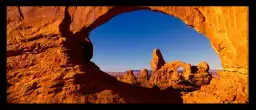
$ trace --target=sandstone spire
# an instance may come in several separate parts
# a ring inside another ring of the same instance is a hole
[[[134,84],[136,81],[136,76],[134,75],[132,70],[128,70],[124,75],[123,80],[123,82],[130,83],[130,84]]]
[[[161,53],[159,49],[154,49],[153,52],[153,56],[151,61],[151,65],[152,73],[155,73],[153,72],[161,68],[165,63],[165,62]]]
[[[146,69],[142,69],[138,77],[139,79],[144,80],[148,80],[148,70]]]

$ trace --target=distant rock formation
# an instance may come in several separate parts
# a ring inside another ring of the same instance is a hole
[[[139,80],[148,80],[149,78],[148,74],[148,70],[146,69],[142,69],[138,77]]]
[[[191,75],[189,76],[190,78],[189,80],[195,84],[201,86],[201,85],[210,84],[211,78],[212,80],[212,76],[213,75],[209,74],[209,65],[204,61],[200,63],[196,66],[193,66],[195,74],[194,72],[192,75],[191,77]]]
[[[153,56],[151,61],[151,65],[152,73],[155,73],[153,72],[161,68],[165,63],[165,62],[161,53],[159,49],[154,49],[153,52]]]
[[[202,73],[198,73],[194,74],[193,75],[191,79],[191,83],[192,82],[197,85],[200,86],[210,84],[211,78],[212,80],[212,75],[206,72]]]
[[[199,73],[208,72],[210,68],[209,67],[208,62],[207,64],[204,60],[203,62],[200,62],[197,67]]]
[[[153,53],[153,57],[151,62],[152,72],[153,70],[151,77],[150,76],[150,81],[152,84],[161,85],[167,85],[171,86],[171,85],[180,83],[184,81],[191,82],[189,83],[199,85],[209,84],[211,80],[212,76],[209,73],[209,65],[204,61],[199,64],[197,65],[199,66],[191,66],[191,64],[185,63],[181,61],[177,60],[172,62],[164,63],[164,62],[163,58],[159,49],[154,49]],[[178,69],[179,67],[183,67],[184,69],[182,74],[180,74],[178,73]]]
[[[229,98],[234,96],[235,101],[248,100],[248,88],[248,35],[248,14],[249,8],[245,6],[237,7],[228,7],[222,6],[218,7],[200,6],[165,6],[161,7],[149,6],[122,7],[118,6],[98,6],[94,7],[76,6],[8,6],[6,9],[6,36],[6,66],[7,98],[7,103],[89,103],[90,99],[86,102],[86,95],[79,94],[79,85],[74,85],[75,75],[86,73],[86,80],[83,76],[81,79],[89,86],[97,84],[99,88],[104,84],[111,78],[106,75],[93,74],[99,70],[89,68],[88,63],[91,59],[93,54],[92,44],[89,40],[89,33],[97,27],[100,26],[119,14],[142,9],[153,10],[174,16],[180,19],[187,25],[192,27],[197,31],[203,34],[209,39],[214,50],[220,57],[223,69],[227,70],[220,76],[220,80],[215,79],[212,84],[205,89],[211,95],[204,93],[200,95],[200,91],[188,95],[188,100],[193,103],[207,103],[215,101],[207,98],[211,98],[222,99],[213,103],[220,103],[223,101],[234,102],[233,98]],[[227,71],[239,71],[243,72],[247,75],[233,73]],[[56,82],[58,86],[48,87]],[[191,96],[196,97],[196,100],[191,100]],[[37,44],[41,44],[38,48],[34,48]],[[85,66],[87,69],[83,69]],[[100,102],[99,100],[94,102]]]
[[[191,65],[192,64],[184,64],[184,68],[183,75],[185,79],[185,80],[189,80],[191,75],[192,75],[191,72],[192,72]]]
[[[124,82],[131,84],[135,84],[136,82],[136,76],[134,75],[132,70],[129,70],[124,74],[123,81]]]
[[[152,75],[150,79],[152,83],[156,84],[159,83],[178,83],[182,81],[183,79],[184,81],[184,77],[183,75],[178,73],[178,69],[181,65],[184,69],[184,73],[189,74],[190,74],[191,70],[190,66],[185,64],[184,62],[177,60],[178,61],[170,62],[166,63],[160,70],[155,71]]]

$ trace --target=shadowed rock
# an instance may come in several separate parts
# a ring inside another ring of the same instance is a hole
[[[200,86],[210,84],[212,77],[212,75],[206,72],[202,73],[198,73],[192,75],[194,76],[190,79],[192,79],[191,83],[192,82],[197,85]]]
[[[193,66],[193,71],[196,73],[194,73],[189,76],[189,80],[193,83],[200,86],[203,85],[210,84],[211,78],[212,80],[212,76],[213,75],[209,74],[209,66],[206,62],[202,62],[197,65],[199,66]]]
[[[175,91],[173,88],[169,87],[168,88],[164,90],[160,90],[159,88],[148,88],[137,86],[130,84],[118,81],[116,78],[98,69],[96,68],[98,68],[95,64],[91,62],[90,64],[83,65],[82,68],[83,69],[89,73],[83,74],[76,74],[74,83],[77,84],[81,85],[79,92],[83,94],[92,94],[99,93],[105,90],[111,90],[113,94],[118,94],[118,96],[121,96],[116,100],[125,100],[126,103],[148,103],[155,104],[159,103],[164,104],[178,104],[183,102],[181,95],[179,91]],[[130,71],[126,74],[131,74],[132,72]],[[107,94],[110,95],[114,95],[112,94]],[[121,102],[117,102],[115,103],[119,103]]]
[[[104,74],[97,74],[98,70],[94,71],[80,71],[79,65],[86,66],[80,62],[89,62],[93,55],[91,42],[84,41],[88,35],[89,32],[119,14],[146,8],[149,10],[159,11],[179,18],[187,24],[205,35],[211,42],[212,47],[220,57],[224,69],[231,70],[248,70],[248,15],[248,7],[206,7],[202,6],[190,7],[177,6],[155,7],[124,7],[120,6],[114,7],[110,6],[105,7],[61,6],[37,6],[33,7],[27,6],[8,6],[7,9],[7,53],[11,52],[13,54],[7,56],[7,69],[8,95],[7,97],[8,103],[85,103],[83,98],[88,96],[80,95],[77,90],[78,86],[73,84],[72,80],[74,80],[73,75],[79,73],[86,73],[86,77],[80,77],[83,82],[89,85],[99,84],[96,89],[101,87],[111,78]],[[211,91],[207,93],[214,93],[209,97],[216,96],[216,95],[221,98],[226,97],[223,93],[229,95],[234,91],[240,91],[233,93],[248,95],[248,92],[244,93],[244,89],[236,86],[239,85],[248,87],[248,76],[241,76],[241,74],[236,74],[230,73],[230,77],[227,73],[227,77],[220,77],[222,80],[211,85],[218,88],[213,90],[210,88],[204,89]],[[121,86],[117,86],[118,90],[127,100],[134,99],[132,102],[154,102],[152,101],[165,102],[180,101],[175,94],[169,92],[165,94],[156,89],[155,92],[150,93],[143,91],[143,94],[138,94],[137,98],[132,94],[123,89],[129,89],[130,85],[126,84],[122,84]],[[44,92],[38,94],[37,87],[38,84],[39,89],[45,90],[41,84],[46,84],[55,80],[53,76],[58,76],[60,81],[66,73],[63,69],[67,70],[72,77],[64,81],[64,86],[52,87],[57,90],[50,93]],[[39,52],[39,54],[34,54],[27,56],[26,50],[17,50],[18,48],[33,47],[32,43],[37,43],[44,44],[47,50]],[[201,102],[197,100],[190,101],[199,103],[208,101],[204,93],[199,97],[198,92],[193,96],[204,99]],[[135,94],[135,90],[139,91],[142,89],[132,89]],[[81,47],[79,43],[87,43]],[[21,94],[26,88],[26,94]],[[239,100],[239,95],[236,95],[236,100]],[[155,98],[146,98],[155,95]],[[69,19],[64,22],[61,21],[64,19]],[[224,24],[224,26],[219,26],[219,24]],[[129,95],[134,98],[128,98]],[[47,36],[51,36],[50,40]],[[144,94],[148,96],[140,96]],[[64,26],[59,23],[64,23]],[[29,82],[34,81],[38,83]],[[152,89],[145,89],[147,91]],[[37,37],[39,35],[42,37]],[[215,102],[219,103],[220,101]]]

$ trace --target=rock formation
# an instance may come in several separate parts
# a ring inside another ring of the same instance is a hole
[[[153,56],[151,62],[151,66],[152,74],[157,70],[161,68],[165,63],[165,62],[161,53],[159,49],[154,49],[153,52]]]
[[[177,60],[175,61],[166,63],[161,69],[155,71],[152,75],[150,79],[151,83],[156,84],[165,84],[166,86],[167,82],[170,86],[176,84],[186,81],[192,82],[191,83],[199,86],[209,84],[212,78],[212,76],[208,73],[209,68],[208,64],[206,62],[202,62],[197,66],[191,66],[191,64],[187,64],[181,61]],[[180,74],[178,73],[178,69],[179,67],[183,67],[184,69],[182,74]],[[190,73],[193,71],[194,71],[194,73]],[[194,70],[191,69],[194,68]]]
[[[183,73],[182,73],[185,79],[185,80],[189,80],[190,79],[190,75],[192,75],[191,72],[192,74],[191,65],[192,64],[184,64],[184,69]]]
[[[190,67],[185,64],[184,62],[177,60],[178,61],[169,62],[165,64],[162,68],[154,72],[154,74],[152,74],[151,79],[150,77],[151,82],[155,84],[160,83],[169,83],[167,82],[177,83],[182,82],[180,81],[184,80],[184,76],[183,75],[178,73],[178,69],[180,66],[184,67],[184,73],[188,74],[190,73],[187,73],[191,71]],[[187,75],[186,77],[188,77]]]
[[[238,71],[247,74],[248,68],[248,7],[241,6],[239,7],[226,7],[184,6],[153,6],[133,7],[105,6],[103,7],[65,6],[7,6],[7,35],[6,39],[7,59],[6,72],[7,78],[7,99],[8,103],[86,103],[84,95],[80,95],[78,91],[80,85],[74,85],[74,76],[78,74],[89,74],[88,69],[84,70],[80,67],[87,66],[86,62],[90,61],[93,56],[93,51],[92,44],[89,39],[88,33],[97,27],[103,24],[115,16],[121,13],[144,9],[161,12],[177,17],[190,27],[203,34],[209,39],[214,50],[219,55],[224,69],[230,71]],[[229,77],[233,85],[240,82],[233,77]],[[220,87],[215,90],[226,91]],[[92,80],[96,78],[92,77],[85,80]],[[248,96],[246,92],[242,92],[244,96]],[[204,98],[204,94],[199,97]],[[248,84],[248,81],[242,84]],[[217,81],[215,85],[219,85]],[[223,79],[221,81],[227,81]],[[238,90],[243,91],[243,89]]]
[[[209,65],[204,61],[202,62],[201,62],[197,65],[199,66],[193,66],[192,68],[193,74],[191,74],[188,76],[188,80],[195,84],[200,86],[202,85],[209,84],[212,78],[212,76],[213,75],[209,74]]]
[[[216,52],[220,56],[222,63],[224,69],[229,70],[235,69],[245,72],[248,68],[248,16],[246,16],[248,13],[248,7],[209,7],[197,6],[193,7],[177,6],[153,7],[114,7],[110,6],[102,7],[93,7],[73,6],[67,7],[63,6],[41,7],[37,6],[33,7],[21,6],[22,7],[14,6],[7,6],[7,31],[8,29],[7,45],[14,44],[10,42],[14,42],[11,36],[15,38],[19,36],[17,30],[21,30],[21,35],[25,36],[25,40],[29,36],[33,34],[38,34],[40,33],[46,36],[50,35],[59,34],[69,35],[71,37],[73,33],[77,33],[76,35],[87,35],[85,34],[78,34],[83,32],[87,33],[109,20],[113,17],[121,13],[144,9],[161,12],[174,16],[182,20],[186,25],[193,27],[197,31],[206,35],[211,42],[212,47]],[[10,49],[10,46],[7,46],[8,50]],[[81,36],[83,40],[85,36]],[[62,28],[63,32],[59,29]],[[91,11],[85,11],[87,10],[93,10]],[[32,30],[34,31],[27,31]],[[38,31],[43,30],[45,31]]]
[[[142,69],[138,77],[139,80],[148,80],[149,76],[148,75],[148,70],[146,69]]]
[[[206,72],[204,73],[199,73],[193,74],[193,78],[192,76],[191,81],[192,82],[197,85],[199,86],[204,85],[210,84],[212,77],[212,75]]]
[[[204,60],[204,62],[200,62],[197,66],[197,71],[200,73],[208,72],[209,71],[209,67],[208,62],[207,64]]]
[[[131,84],[135,84],[136,82],[136,76],[134,75],[132,70],[129,70],[124,74],[123,81],[124,82]]]
[[[185,94],[182,95],[185,104],[186,103],[191,103],[189,104],[198,103],[203,103],[207,104],[212,103],[212,104],[221,103],[241,103],[248,103],[248,94],[249,90],[248,81],[248,76],[243,74],[239,74],[238,72],[230,72],[218,71],[217,74],[221,77],[217,78],[212,78],[212,79],[210,84],[205,86],[201,86],[201,89],[197,91],[192,92]]]

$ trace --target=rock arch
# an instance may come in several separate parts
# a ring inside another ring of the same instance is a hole
[[[192,27],[197,31],[205,35],[210,41],[213,47],[217,54],[219,54],[221,59],[223,68],[229,70],[233,69],[244,68],[244,69],[248,68],[248,41],[247,26],[248,20],[247,22],[247,17],[241,14],[242,11],[246,12],[248,8],[240,7],[218,7],[216,10],[216,7],[176,7],[169,6],[171,7],[95,7],[93,13],[84,14],[84,16],[80,16],[81,12],[87,8],[81,7],[70,7],[69,10],[70,14],[73,13],[72,17],[73,21],[70,26],[70,30],[73,32],[81,31],[82,27],[87,27],[88,31],[90,31],[111,19],[113,17],[121,13],[144,9],[155,11],[162,12],[169,15],[174,16],[182,20],[186,24],[191,27]],[[236,30],[240,33],[236,35],[233,30]],[[239,51],[244,51],[242,52],[247,54],[241,55]],[[85,23],[85,18],[90,19]],[[240,36],[244,36],[241,40]]]
[[[169,71],[170,68],[172,70],[178,72],[178,68],[182,67],[183,69],[183,73],[182,74],[187,81],[189,78],[190,73],[191,75],[191,64],[188,64],[178,60],[175,61],[166,63],[163,67],[165,69]]]
[[[233,70],[246,72],[248,68],[248,7],[208,7],[199,6],[194,7],[176,6],[152,7],[148,6],[142,7],[119,7],[107,6],[101,7],[95,6],[79,7],[73,6],[69,7],[63,6],[7,6],[7,43],[7,49],[7,86],[9,95],[7,96],[8,102],[19,103],[30,102],[35,103],[50,102],[61,103],[66,102],[77,103],[86,102],[84,96],[77,94],[78,87],[72,83],[75,75],[88,71],[94,71],[99,74],[85,74],[87,79],[82,78],[83,81],[98,83],[105,84],[105,79],[111,79],[112,77],[105,74],[100,74],[99,69],[96,65],[91,62],[80,65],[81,59],[88,61],[92,58],[93,54],[92,44],[88,36],[90,31],[104,23],[116,15],[126,12],[144,9],[161,12],[174,16],[182,20],[186,24],[192,27],[197,31],[205,35],[210,41],[214,50],[219,54],[221,59],[223,68],[227,70]],[[54,95],[47,97],[42,97],[42,95],[37,95],[36,88],[39,92],[48,93],[54,92]],[[58,88],[66,88],[62,91],[54,90]],[[48,88],[43,91],[39,88]],[[100,80],[92,80],[92,77],[98,79]],[[62,95],[68,93],[70,95]],[[83,43],[84,46],[79,45]],[[240,74],[233,74],[239,76]],[[66,96],[67,98],[61,97]]]
[[[8,24],[7,27],[11,27],[13,25],[18,22],[27,22],[31,27],[36,28],[40,30],[44,27],[51,27],[50,33],[60,34],[62,25],[61,24],[67,25],[64,30],[65,30],[65,36],[70,36],[72,34],[81,41],[90,31],[111,19],[113,17],[117,15],[125,12],[129,12],[137,10],[144,9],[161,12],[181,19],[184,23],[193,28],[197,31],[205,35],[210,41],[213,48],[219,56],[220,56],[223,68],[227,70],[237,70],[241,71],[246,72],[248,68],[248,7],[215,7],[193,6],[138,6],[134,7],[128,6],[124,7],[114,6],[105,6],[101,7],[95,6],[89,6],[85,7],[81,6],[59,7],[26,7],[7,7],[7,20]],[[68,16],[70,17],[69,21],[62,19]],[[65,9],[69,13],[65,14]]]

